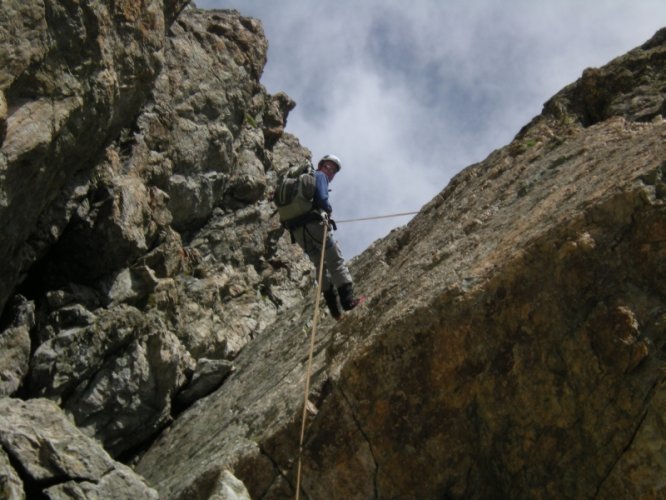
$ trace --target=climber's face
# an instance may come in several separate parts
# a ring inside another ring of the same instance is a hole
[[[324,161],[318,168],[328,177],[329,182],[333,180],[334,177],[338,170],[338,167],[332,162],[328,161]]]

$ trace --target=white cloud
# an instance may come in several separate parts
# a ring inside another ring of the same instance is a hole
[[[666,3],[662,0],[600,0],[588,3],[577,0],[446,0],[364,0],[284,0],[278,3],[261,0],[198,0],[201,8],[233,8],[262,21],[269,43],[268,63],[262,81],[271,93],[284,89],[298,104],[288,118],[287,129],[312,151],[315,161],[325,153],[339,154],[346,166],[332,185],[331,197],[337,218],[359,217],[416,210],[429,201],[460,169],[487,156],[493,149],[503,146],[540,110],[543,103],[565,85],[574,81],[586,67],[601,65],[646,41],[666,20]],[[353,256],[406,219],[342,225],[337,234],[347,257]]]

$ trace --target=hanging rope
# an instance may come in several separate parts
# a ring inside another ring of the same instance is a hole
[[[301,469],[305,428],[307,416],[307,409],[309,394],[313,354],[315,342],[315,338],[319,316],[319,308],[324,266],[324,261],[328,231],[328,223],[324,224],[324,231],[322,241],[322,246],[319,265],[318,282],[315,300],[314,314],[310,339],[310,344],[307,368],[303,407],[301,430],[300,436],[298,460],[297,473],[296,494],[295,499],[299,500],[300,496]]]
[[[417,211],[415,212],[411,212],[399,213],[387,215],[376,216],[360,218],[351,219],[335,221],[337,224],[344,223],[373,220],[397,217],[413,215],[420,213]]]
[[[304,439],[307,416],[307,410],[312,370],[312,364],[316,333],[319,317],[319,309],[324,266],[324,262],[326,246],[326,242],[328,234],[328,224],[324,224],[324,231],[322,241],[322,246],[320,258],[314,312],[311,333],[304,394],[302,418],[299,445],[296,488],[295,499],[299,500],[300,495],[302,468],[302,460]],[[373,220],[405,216],[414,215],[420,212],[407,212],[401,213],[336,221],[336,223],[344,223]]]

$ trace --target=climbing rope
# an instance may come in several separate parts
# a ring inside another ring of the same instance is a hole
[[[417,211],[415,212],[410,212],[400,213],[385,215],[368,217],[351,219],[335,221],[337,223],[346,223],[364,221],[374,220],[381,219],[398,217],[405,216],[414,215],[420,213]]]
[[[307,409],[308,405],[313,356],[316,332],[319,318],[319,309],[324,267],[324,263],[326,244],[328,233],[328,224],[324,224],[324,230],[320,258],[313,320],[310,338],[310,344],[306,374],[301,427],[299,446],[296,489],[295,496],[296,500],[299,500],[300,495],[302,468],[302,460],[304,439],[307,416]],[[413,215],[417,214],[418,212],[401,213],[336,221],[338,223],[344,223],[373,220]]]
[[[307,368],[306,377],[301,428],[297,471],[296,500],[299,500],[300,494],[301,470],[303,447],[309,394],[313,355],[316,331],[319,318],[319,308],[324,266],[324,260],[328,230],[328,224],[324,224],[324,229],[319,267],[317,291],[316,292],[314,314],[310,339],[310,344]]]

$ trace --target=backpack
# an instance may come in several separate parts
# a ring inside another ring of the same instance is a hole
[[[279,179],[274,197],[281,223],[282,222],[290,221],[306,214],[313,210],[313,200],[316,187],[316,182],[314,173],[314,169],[309,162],[303,165],[290,167]]]

